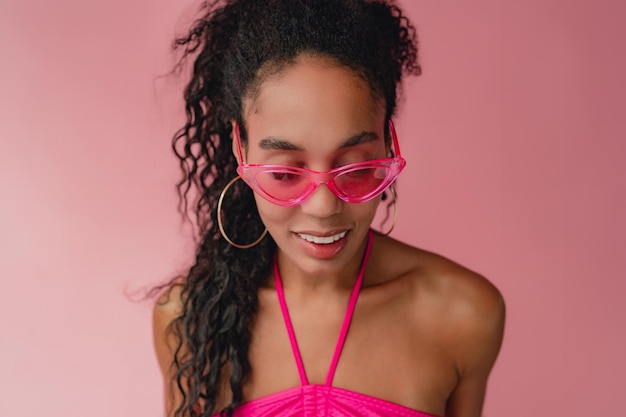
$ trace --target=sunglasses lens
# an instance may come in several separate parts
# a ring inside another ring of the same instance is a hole
[[[344,172],[334,178],[334,182],[336,186],[348,199],[357,201],[367,199],[372,197],[379,191],[386,187],[389,183],[391,169],[386,166],[376,166],[374,167],[365,167]]]
[[[404,166],[404,160],[383,161],[371,161],[350,165],[340,169],[323,173],[291,167],[254,165],[249,172],[240,167],[238,171],[241,176],[255,191],[272,203],[284,206],[292,206],[303,202],[319,184],[325,184],[342,200],[353,203],[362,203],[370,200],[377,196],[395,180]]]
[[[308,178],[301,174],[295,172],[277,171],[264,171],[257,174],[254,178],[256,183],[262,191],[274,199],[286,202],[298,199],[308,191],[312,184]]]

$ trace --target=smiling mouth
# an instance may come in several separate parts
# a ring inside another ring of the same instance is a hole
[[[309,242],[317,244],[330,244],[335,242],[345,237],[348,232],[345,231],[338,234],[331,236],[324,237],[309,235],[311,234],[298,233],[299,237]]]

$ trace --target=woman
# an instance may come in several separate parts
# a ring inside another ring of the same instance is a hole
[[[155,347],[165,382],[167,416],[250,416],[422,416],[479,417],[488,376],[502,340],[504,309],[501,295],[486,279],[440,256],[404,244],[369,228],[381,199],[396,197],[391,187],[404,165],[391,119],[395,111],[397,92],[403,74],[419,74],[414,29],[397,7],[386,0],[235,0],[205,4],[203,16],[178,44],[194,61],[192,78],[185,91],[187,122],[173,142],[184,176],[179,186],[185,210],[189,190],[196,196],[194,211],[201,232],[195,263],[185,278],[175,281],[157,303],[154,312]]]

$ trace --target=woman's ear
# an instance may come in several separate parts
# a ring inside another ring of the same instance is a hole
[[[240,145],[239,125],[235,119],[230,121],[231,125],[232,151],[237,161],[238,165],[242,163],[241,159],[242,155],[240,154],[240,150],[242,151],[242,145]]]

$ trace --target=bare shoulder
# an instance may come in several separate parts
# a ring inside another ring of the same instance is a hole
[[[403,327],[419,337],[409,338],[417,353],[416,363],[424,359],[424,352],[437,352],[427,359],[429,364],[437,369],[436,375],[445,379],[441,395],[445,400],[445,416],[480,416],[482,408],[488,377],[499,353],[503,338],[505,317],[505,303],[499,290],[484,276],[440,255],[402,243],[396,240],[378,235],[369,260],[375,260],[372,273],[374,277],[384,277],[377,280],[372,278],[372,288],[379,287],[394,295],[393,301],[401,301],[387,304],[401,310]]]
[[[392,276],[403,277],[412,288],[414,293],[425,301],[439,305],[449,316],[468,319],[472,317],[499,316],[504,314],[504,302],[500,291],[485,277],[441,255],[408,245],[399,241],[381,236],[379,238],[380,251],[378,256],[382,265],[386,265],[386,269],[392,271]]]
[[[176,319],[180,316],[183,310],[182,292],[183,286],[183,280],[176,280],[169,285],[163,292],[156,301],[153,308],[153,342],[155,351],[159,366],[163,376],[164,397],[164,401],[166,416],[170,417],[174,415],[174,411],[181,402],[182,399],[180,391],[172,386],[175,379],[176,371],[174,364],[174,356],[179,342],[172,330],[172,325]]]
[[[165,319],[174,318],[181,314],[182,310],[182,300],[181,296],[183,287],[183,282],[181,278],[170,283],[159,296],[156,301],[153,310],[153,317],[160,320]]]
[[[430,289],[447,313],[446,315],[451,321],[466,325],[470,324],[470,322],[485,323],[487,319],[499,321],[504,314],[504,301],[500,292],[486,277],[459,264],[441,255],[418,249],[420,260],[415,276],[422,280],[422,284]]]
[[[468,371],[477,367],[488,374],[498,354],[503,336],[505,316],[505,304],[502,294],[487,278],[443,256],[387,238],[381,241],[381,246],[384,250],[387,265],[402,265],[397,273],[401,274],[414,301],[413,305],[416,313],[429,322],[438,333],[437,338],[442,341],[454,357],[460,372]]]
[[[153,308],[153,319],[152,323],[153,329],[153,339],[155,351],[161,369],[164,375],[168,373],[171,366],[176,345],[170,328],[175,319],[180,316],[183,310],[183,305],[181,295],[183,286],[181,280],[175,281],[166,288],[156,301]]]

